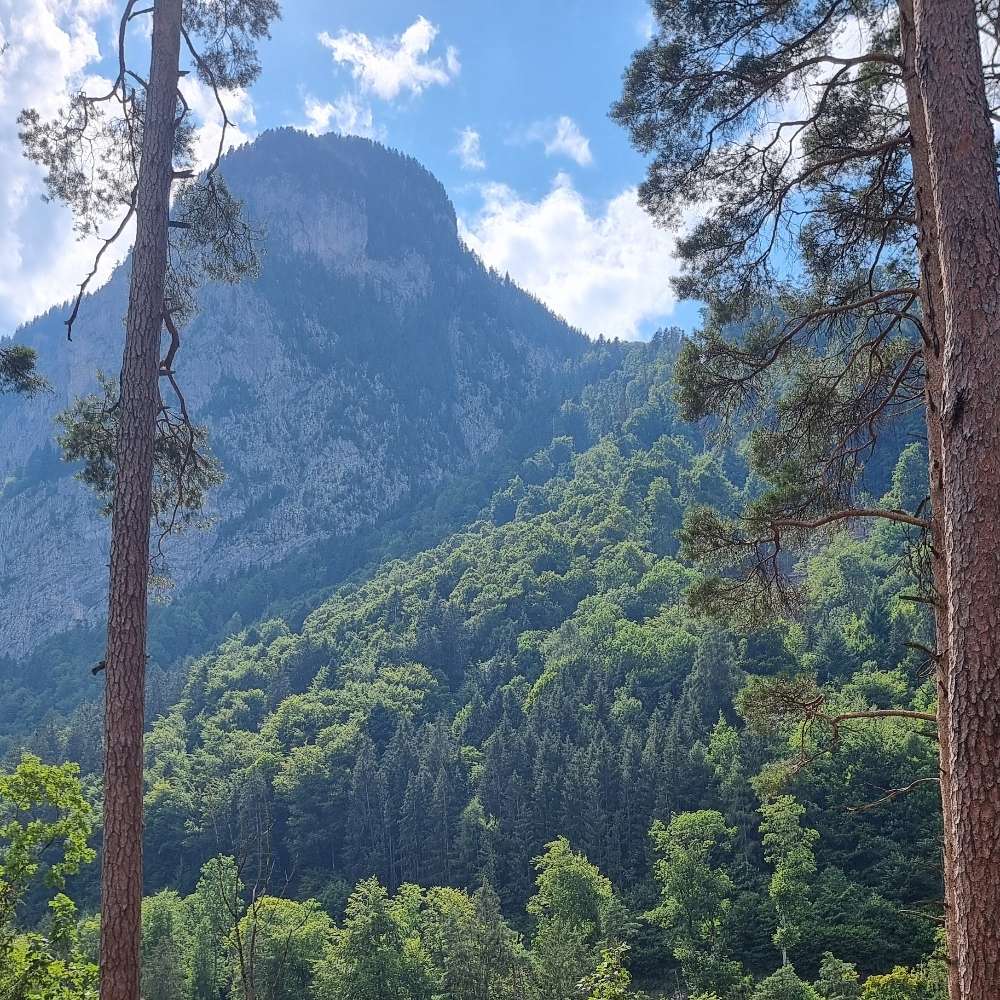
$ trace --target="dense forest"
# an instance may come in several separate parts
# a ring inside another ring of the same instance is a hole
[[[920,607],[904,600],[913,583],[908,533],[888,524],[819,541],[801,557],[808,598],[802,615],[761,630],[714,624],[686,609],[682,597],[697,575],[677,557],[682,514],[693,503],[733,511],[757,488],[738,439],[723,448],[678,418],[672,397],[679,336],[665,332],[646,347],[612,351],[618,366],[561,408],[550,444],[524,461],[467,527],[415,556],[391,561],[337,590],[293,627],[280,618],[259,621],[188,664],[178,701],[155,721],[147,740],[146,996],[206,997],[241,975],[230,924],[260,925],[258,990],[263,996],[299,996],[305,982],[324,996],[565,996],[584,978],[667,990],[688,982],[723,996],[752,976],[761,999],[815,980],[821,996],[846,996],[889,997],[897,980],[931,997],[941,974],[935,951],[941,910],[940,827],[931,786],[889,802],[892,791],[934,775],[936,749],[927,723],[896,719],[845,725],[834,742],[825,728],[806,735],[811,763],[801,766],[800,726],[760,724],[747,697],[757,678],[810,676],[821,686],[831,712],[930,705],[934,697],[925,655],[917,647],[929,628]],[[879,456],[869,483],[893,507],[912,503],[927,472],[922,448],[906,443]],[[99,735],[87,714],[33,742],[36,755],[99,766]],[[238,911],[206,919],[215,879]],[[74,878],[74,894],[86,911],[97,900],[87,868]],[[245,913],[240,879],[268,900]],[[375,975],[398,977],[392,993],[364,982]],[[217,979],[205,984],[206,949]]]
[[[280,7],[276,0],[130,0],[121,7],[110,90],[91,93],[93,80],[17,117],[18,138],[49,199],[69,207],[78,233],[100,246],[72,302],[0,345],[1,436],[12,441],[0,467],[0,603],[7,646],[0,675],[0,1000],[993,1000],[1000,992],[1000,585],[995,524],[1000,520],[1000,191],[994,123],[1000,116],[1000,8],[991,0],[655,0],[609,113],[647,165],[635,196],[653,223],[675,231],[673,292],[700,307],[700,323],[628,344],[575,330],[470,250],[443,186],[413,159],[370,140],[281,127],[230,153],[228,107],[257,82]],[[455,48],[423,64],[438,30],[423,17],[389,42],[345,31],[317,38],[374,95],[449,83],[462,68]],[[527,130],[522,140],[592,166],[589,140],[563,117],[553,138]],[[44,356],[74,330],[97,333],[84,370]],[[103,290],[92,288],[104,252],[126,234],[131,250]],[[206,155],[188,76],[220,115]],[[94,374],[92,362],[121,348],[118,378]],[[485,170],[475,132],[454,153]]]

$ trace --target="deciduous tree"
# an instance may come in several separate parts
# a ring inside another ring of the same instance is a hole
[[[687,984],[693,992],[712,990],[725,991],[738,984],[741,978],[739,966],[726,955],[726,919],[731,907],[735,884],[722,863],[736,832],[727,826],[721,814],[712,809],[679,814],[666,825],[657,819],[650,832],[657,858],[653,873],[661,887],[661,903],[648,916],[666,931],[673,954],[681,966]]]
[[[788,951],[801,941],[803,916],[808,912],[810,883],[817,870],[813,846],[818,837],[818,832],[810,828],[803,828],[800,821],[805,809],[790,795],[780,795],[762,805],[761,833],[765,858],[774,868],[769,887],[770,895],[778,915],[778,925],[773,941],[781,951],[783,965],[788,965]]]
[[[94,825],[94,811],[81,786],[78,767],[73,764],[49,765],[26,753],[12,771],[0,774],[0,998],[18,1000],[23,997],[92,999],[96,997],[97,969],[84,955],[78,938],[76,905],[63,891],[67,880],[95,857],[89,841]],[[29,896],[47,901],[48,925],[46,932],[18,927],[18,917]]]

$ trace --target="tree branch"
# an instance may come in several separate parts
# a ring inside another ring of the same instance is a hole
[[[92,269],[79,286],[69,318],[65,322],[67,329],[67,339],[72,341],[72,329],[77,317],[82,300],[91,282],[97,273],[101,261],[108,248],[115,243],[122,234],[135,213],[136,207],[136,189],[133,189],[127,213],[122,219],[114,233],[105,240],[97,252],[94,259]]]
[[[829,524],[847,519],[862,518],[878,518],[919,527],[926,530],[931,526],[929,521],[909,514],[899,510],[887,510],[876,508],[849,508],[825,515],[814,520],[803,520],[791,518],[777,519],[772,522],[776,528],[797,528],[807,530],[814,530]]]
[[[883,804],[889,803],[900,797],[913,791],[917,788],[929,783],[939,783],[941,778],[934,776],[928,776],[917,779],[906,786],[890,789],[880,798],[871,802],[848,808],[848,812],[856,814],[872,810]]]

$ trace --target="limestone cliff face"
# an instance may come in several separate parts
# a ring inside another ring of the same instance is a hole
[[[351,535],[412,498],[480,462],[535,405],[557,397],[560,370],[583,351],[585,340],[511,283],[485,271],[459,241],[452,207],[439,183],[416,162],[363,139],[309,136],[283,129],[229,155],[224,173],[265,235],[263,273],[253,285],[205,288],[178,362],[189,405],[199,422],[206,423],[229,478],[210,503],[208,529],[180,536],[168,546],[169,569],[179,589],[195,581],[224,580],[237,571],[269,565],[322,539]],[[85,302],[71,344],[64,338],[64,310],[55,310],[21,329],[16,339],[36,347],[55,393],[38,401],[0,399],[0,643],[9,657],[24,654],[46,636],[102,619],[108,529],[93,497],[56,457],[54,416],[75,396],[93,389],[96,370],[117,371],[128,280],[124,267],[107,286]]]

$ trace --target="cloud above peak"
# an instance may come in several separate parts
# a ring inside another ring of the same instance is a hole
[[[483,208],[473,217],[459,222],[464,240],[490,266],[507,273],[563,317],[592,336],[604,335],[636,340],[667,319],[676,301],[669,279],[678,269],[674,255],[675,236],[655,226],[638,204],[635,188],[628,188],[602,206],[590,207],[566,173],[558,174],[550,191],[537,201],[526,200],[505,184],[482,185]]]
[[[311,95],[305,95],[304,112],[306,119],[305,130],[316,135],[331,131],[346,135],[357,135],[369,138],[381,138],[383,134],[381,129],[375,125],[373,112],[371,106],[353,94],[345,94],[338,100],[331,102],[323,102]]]
[[[486,168],[486,162],[481,150],[481,137],[478,131],[470,127],[465,127],[459,131],[458,141],[452,151],[458,158],[463,169],[474,171],[479,171]]]
[[[440,29],[420,15],[404,32],[389,39],[373,39],[364,33],[342,30],[335,35],[323,32],[317,37],[330,52],[336,63],[347,67],[363,92],[391,102],[404,94],[418,95],[432,85],[448,85],[461,71],[457,49],[449,45],[442,55],[430,55]]]
[[[571,117],[564,115],[557,118],[533,123],[520,137],[516,137],[513,141],[530,143],[539,142],[543,145],[546,156],[563,156],[572,160],[580,166],[589,166],[594,162],[589,140]]]
[[[194,166],[199,170],[207,168],[218,156],[221,141],[223,153],[256,137],[256,117],[254,104],[249,93],[243,88],[224,91],[220,94],[230,123],[223,137],[223,124],[215,93],[192,74],[182,78],[178,86],[198,123],[194,136],[193,146]]]

